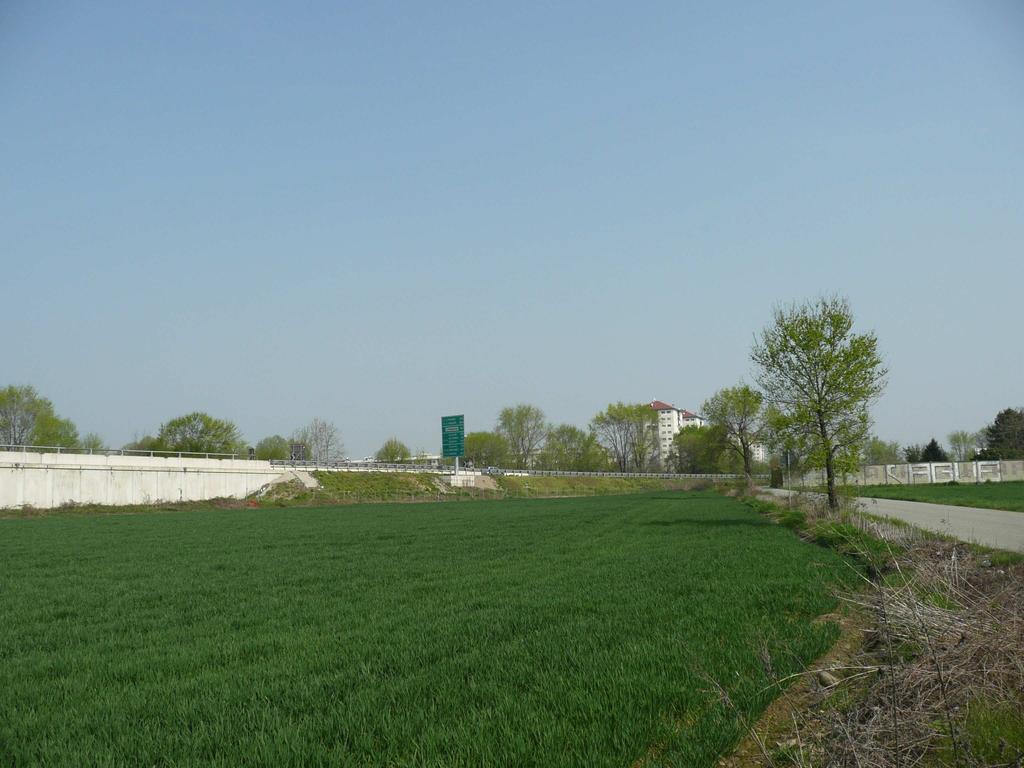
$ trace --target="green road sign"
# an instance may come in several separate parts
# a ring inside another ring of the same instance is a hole
[[[447,457],[461,457],[464,453],[464,414],[441,417],[442,445],[442,456]]]

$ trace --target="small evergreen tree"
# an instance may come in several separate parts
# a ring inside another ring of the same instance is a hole
[[[949,461],[948,453],[940,446],[935,438],[932,438],[921,453],[921,461],[926,462],[945,462]]]
[[[1024,458],[1024,408],[1008,408],[999,412],[996,416],[994,422],[983,430],[985,449],[982,453],[982,459],[1015,459]]]

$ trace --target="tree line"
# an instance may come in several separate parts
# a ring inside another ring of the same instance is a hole
[[[216,418],[204,412],[194,412],[170,420],[161,425],[156,435],[147,435],[124,445],[125,450],[230,454],[247,455],[248,447],[236,425],[230,420]],[[315,416],[308,424],[294,430],[289,438],[277,434],[264,437],[253,446],[255,458],[263,460],[283,460],[291,458],[292,444],[302,444],[305,448],[305,459],[312,461],[326,461],[342,458],[344,448],[339,429],[330,421]]]
[[[750,354],[758,389],[742,382],[718,391],[702,404],[707,426],[681,429],[674,437],[668,454],[659,449],[658,412],[646,404],[613,403],[592,418],[586,430],[569,425],[548,425],[540,408],[525,404],[502,409],[493,431],[467,434],[466,453],[475,463],[487,465],[536,466],[572,470],[617,469],[625,472],[667,468],[681,473],[707,473],[738,469],[752,485],[755,445],[770,445],[796,464],[825,468],[829,505],[837,506],[836,478],[858,466],[871,426],[870,407],[884,390],[886,375],[874,333],[855,333],[851,307],[845,299],[834,296],[775,308],[770,324],[756,338]]]
[[[28,385],[10,385],[0,391],[0,445],[7,446],[27,445],[82,450],[108,450],[99,434],[90,433],[80,436],[76,425],[69,419],[61,417],[56,413],[52,402]],[[123,450],[247,455],[248,447],[237,426],[231,420],[216,418],[204,412],[192,412],[169,420],[161,425],[154,435],[145,435],[124,445]],[[340,458],[344,449],[338,428],[326,419],[314,418],[311,422],[295,430],[289,439],[279,435],[267,436],[255,444],[255,456],[261,459],[286,459],[290,457],[292,443],[305,444],[308,458],[315,461]]]
[[[542,467],[576,471],[673,469],[683,472],[714,472],[730,466],[740,467],[750,483],[754,468],[753,447],[767,441],[808,465],[826,468],[830,503],[835,504],[835,476],[858,464],[870,424],[868,407],[882,390],[885,375],[874,334],[854,334],[852,313],[846,300],[834,297],[778,308],[751,350],[759,391],[742,382],[716,393],[704,403],[708,429],[680,431],[667,454],[659,448],[658,412],[645,403],[612,403],[593,417],[585,430],[570,424],[550,425],[541,409],[525,403],[501,409],[493,430],[466,435],[465,456],[479,466]],[[29,387],[9,387],[0,398],[0,441],[9,444],[31,443],[82,447],[73,424],[56,416],[51,403]],[[233,423],[198,411],[169,420],[156,431],[124,447],[137,450],[239,453],[245,449],[239,430]],[[309,449],[308,459],[318,460],[338,458],[343,450],[337,428],[320,418],[292,434],[292,442],[303,442]],[[254,448],[259,458],[287,458],[290,442],[278,434],[262,439]],[[391,437],[378,452],[378,457],[399,460],[409,454],[406,445]]]
[[[477,467],[530,468],[567,471],[672,472],[694,474],[707,474],[753,470],[752,447],[762,436],[758,421],[761,405],[761,397],[747,386],[722,389],[705,403],[703,408],[709,427],[686,427],[676,434],[669,453],[659,452],[658,413],[648,403],[610,403],[583,428],[570,424],[552,424],[547,422],[544,412],[536,405],[522,404],[503,408],[499,413],[493,430],[467,433],[465,443],[465,457]]]
[[[830,506],[837,506],[836,479],[865,463],[893,463],[902,460],[942,460],[950,454],[933,438],[926,446],[899,446],[871,436],[870,408],[883,391],[887,374],[874,332],[855,333],[852,310],[844,298],[834,296],[776,307],[767,326],[756,336],[750,355],[756,388],[743,382],[720,390],[702,404],[707,427],[681,429],[666,453],[659,444],[658,413],[649,404],[616,402],[595,415],[585,427],[550,423],[536,405],[520,404],[501,409],[492,430],[467,434],[464,455],[477,466],[532,467],[574,471],[639,471],[666,470],[684,473],[742,472],[750,483],[755,469],[754,448],[761,444],[774,450],[773,462],[795,470],[824,468]],[[73,423],[56,415],[52,403],[25,385],[0,390],[0,444],[35,444],[74,447],[98,447],[95,434],[80,438]],[[235,424],[196,411],[163,423],[155,436],[146,436],[124,447],[136,449],[240,454],[245,448]],[[1024,458],[1024,408],[1007,408],[997,413],[993,423],[976,433],[954,432],[948,438],[954,458],[1006,459]],[[304,443],[312,460],[340,458],[344,449],[336,426],[318,417],[294,432],[290,439],[274,434],[255,444],[257,457],[287,459],[292,442]],[[381,461],[401,461],[410,457],[409,448],[394,436],[376,454]]]

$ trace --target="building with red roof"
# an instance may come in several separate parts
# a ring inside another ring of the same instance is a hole
[[[687,409],[680,409],[669,403],[655,399],[650,402],[650,407],[658,412],[657,431],[657,457],[664,467],[671,452],[673,438],[683,428],[692,426],[703,427],[706,423],[705,419]]]

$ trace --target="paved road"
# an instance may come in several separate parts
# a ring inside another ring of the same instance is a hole
[[[974,542],[987,546],[1024,553],[1024,513],[1018,512],[886,499],[860,498],[865,510],[870,514],[901,519],[919,527],[955,537],[963,541]],[[773,489],[771,493],[785,496],[788,491]]]

